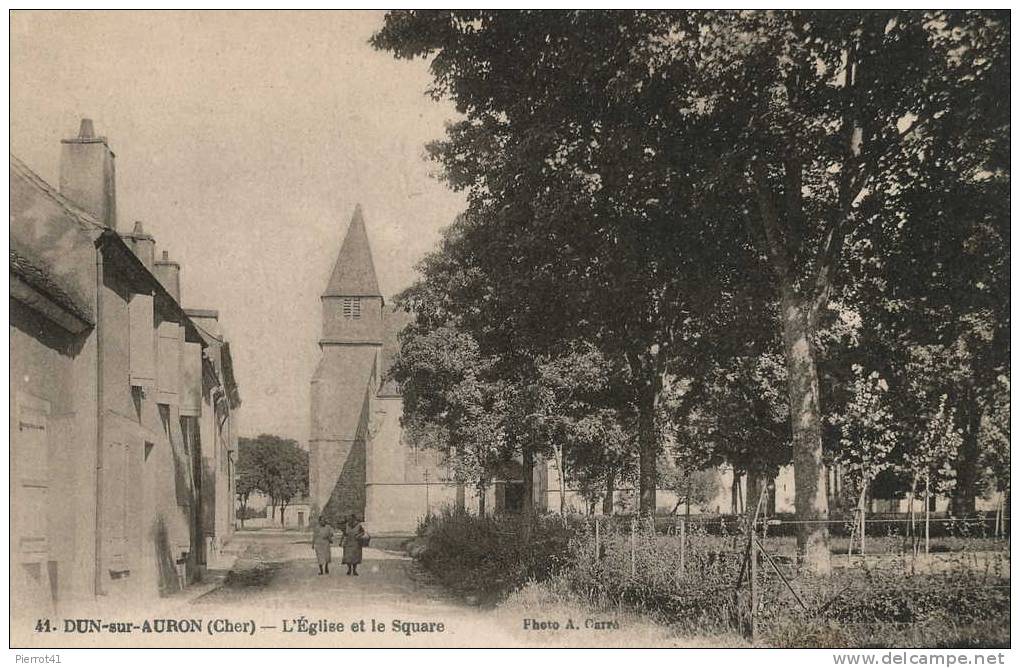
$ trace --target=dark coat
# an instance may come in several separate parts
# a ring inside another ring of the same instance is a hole
[[[360,522],[355,524],[346,524],[343,529],[343,537],[342,542],[343,552],[342,563],[351,565],[361,563],[362,559],[362,551],[361,538],[367,533]]]

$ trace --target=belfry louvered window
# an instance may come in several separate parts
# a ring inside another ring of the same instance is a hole
[[[360,319],[361,313],[361,307],[360,298],[344,298],[342,304],[342,316],[345,318]]]

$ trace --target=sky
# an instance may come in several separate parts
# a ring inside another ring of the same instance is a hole
[[[58,183],[60,139],[76,135],[81,117],[90,117],[116,154],[118,227],[125,232],[139,219],[161,249],[180,262],[183,306],[218,309],[231,349],[242,398],[242,434],[272,433],[306,442],[309,428],[309,382],[319,357],[320,299],[356,203],[362,205],[381,290],[388,299],[415,280],[415,264],[437,244],[440,232],[464,206],[464,199],[434,177],[439,167],[425,158],[424,144],[443,136],[445,123],[458,118],[453,104],[426,96],[430,79],[426,60],[400,61],[366,43],[382,24],[383,12],[13,12],[11,19],[11,151],[52,185]]]

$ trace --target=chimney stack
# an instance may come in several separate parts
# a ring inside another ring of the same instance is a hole
[[[155,273],[155,242],[154,237],[144,231],[143,225],[141,221],[136,221],[133,230],[129,233],[122,233],[121,236],[144,265],[149,271]]]
[[[180,264],[170,259],[167,251],[164,250],[160,259],[155,262],[155,274],[157,278],[163,286],[174,298],[181,305],[180,278]]]
[[[108,146],[106,137],[96,137],[92,120],[84,117],[77,137],[62,140],[59,182],[59,189],[62,194],[110,229],[116,229],[115,167],[114,162],[115,156]]]

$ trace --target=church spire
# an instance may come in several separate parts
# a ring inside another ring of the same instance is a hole
[[[349,227],[332,272],[330,279],[322,297],[381,297],[360,203],[355,208]]]

